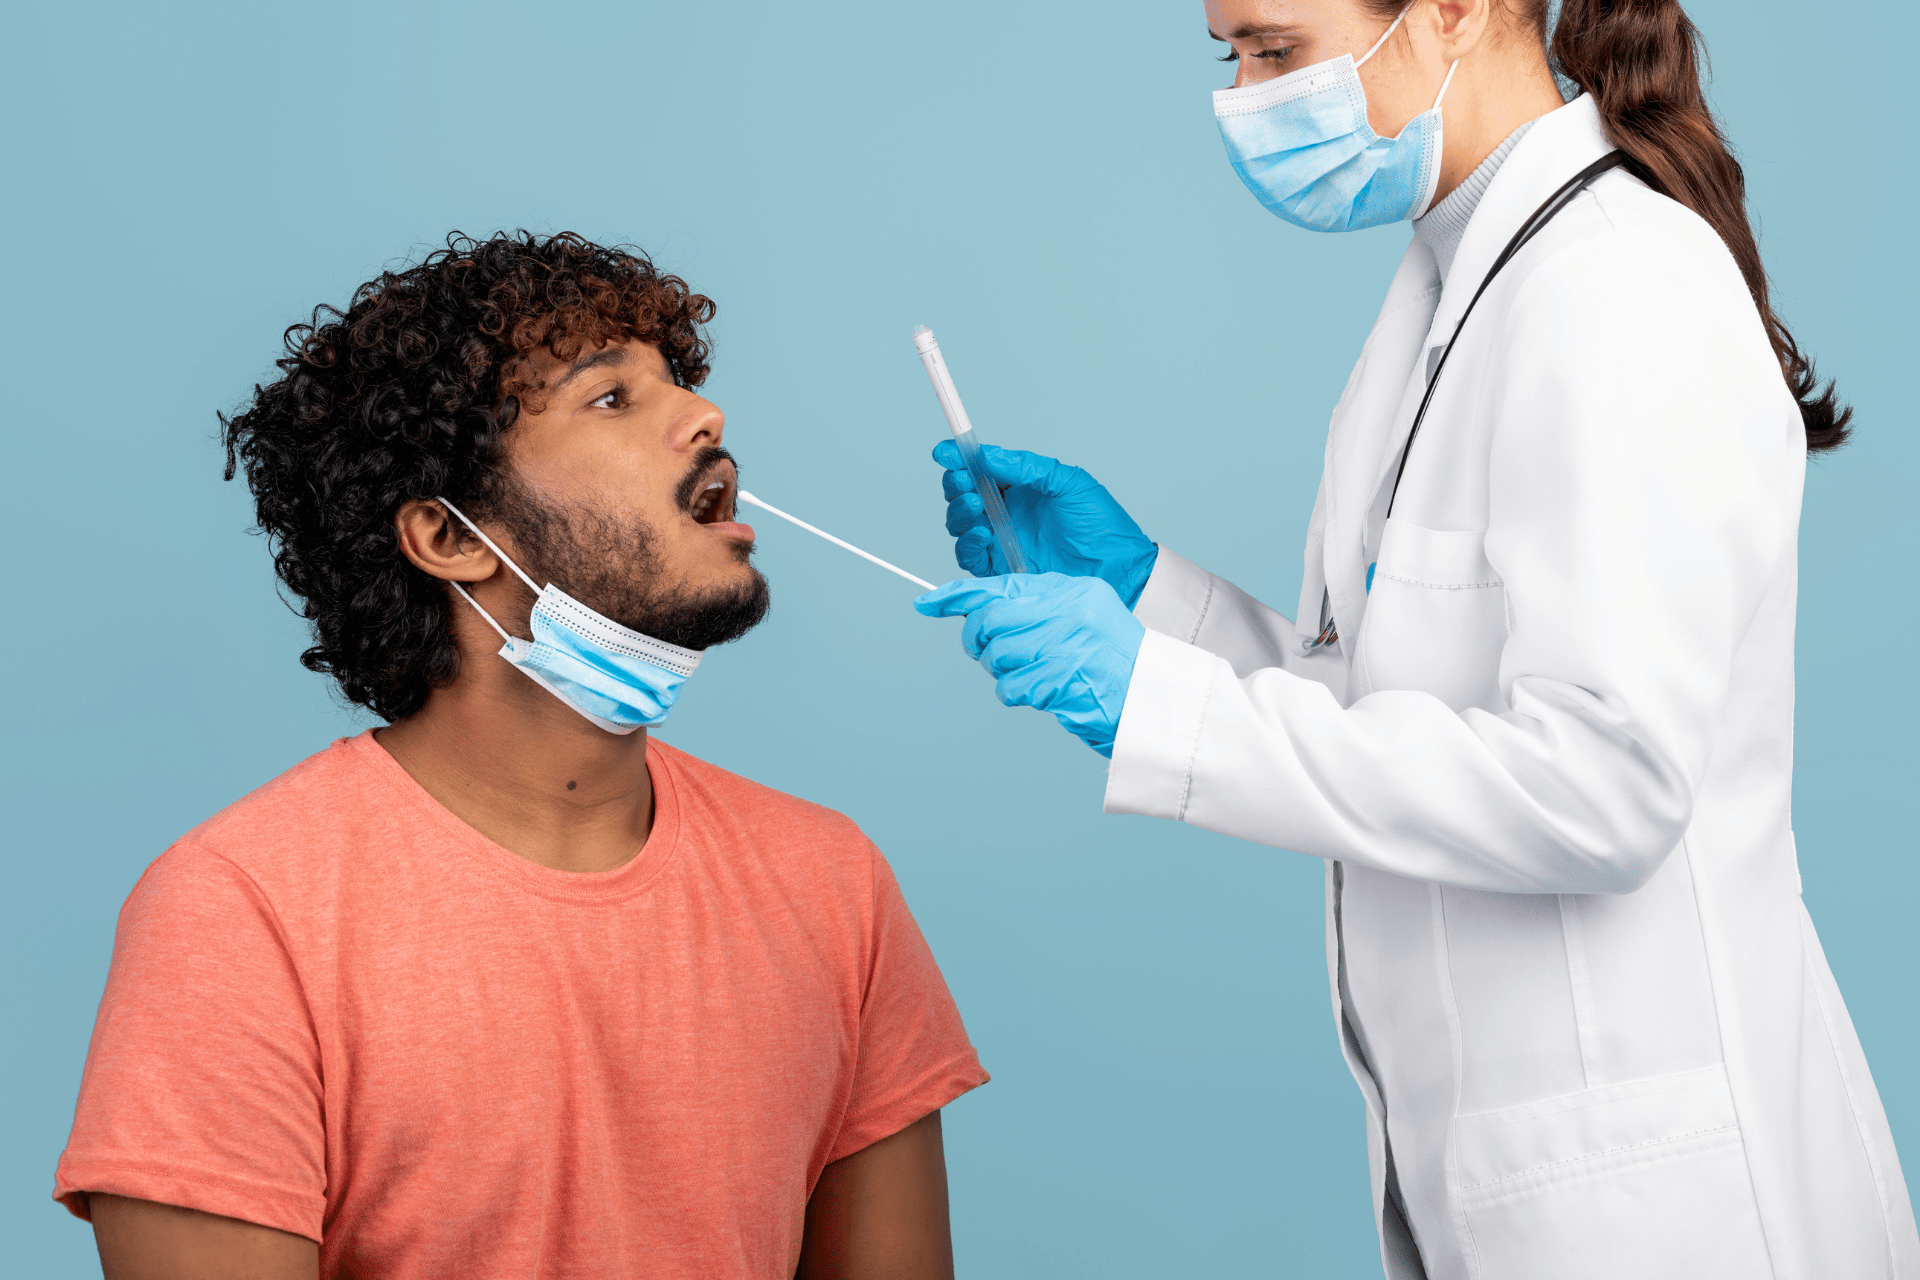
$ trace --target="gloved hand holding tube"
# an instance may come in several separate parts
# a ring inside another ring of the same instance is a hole
[[[1005,706],[1028,706],[1054,714],[1062,725],[1099,753],[1110,759],[1133,669],[1146,630],[1107,582],[1101,578],[1049,572],[958,580],[916,598],[914,607],[927,617],[966,616],[962,637],[964,649],[996,678],[996,692]]]
[[[1099,481],[1085,471],[1040,454],[985,445],[981,451],[988,470],[1004,487],[1005,505],[1031,571],[1100,578],[1108,583],[1129,610],[1136,604],[1157,559],[1157,547]],[[933,451],[934,460],[944,468],[943,489],[948,502],[946,529],[957,538],[955,553],[959,566],[976,577],[1005,573],[980,497],[953,441],[943,440]]]
[[[934,459],[942,465],[948,531],[956,537],[956,560],[974,578],[945,585],[915,599],[916,609],[928,616],[966,616],[963,647],[996,677],[996,692],[1004,704],[1045,710],[1100,754],[1111,756],[1131,675],[1146,629],[1131,615],[1157,560],[1158,548],[1104,488],[1083,470],[1035,453],[979,445],[931,330],[915,328],[914,342],[954,436],[935,447]]]

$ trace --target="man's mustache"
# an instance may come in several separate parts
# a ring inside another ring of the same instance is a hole
[[[676,490],[676,503],[683,511],[691,506],[696,490],[709,473],[720,461],[733,463],[737,474],[739,464],[726,449],[716,446],[703,447],[696,453],[685,476]]]

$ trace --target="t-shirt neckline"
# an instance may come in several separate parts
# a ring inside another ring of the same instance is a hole
[[[654,795],[654,818],[649,836],[638,854],[622,866],[605,872],[574,872],[543,866],[508,850],[467,824],[424,790],[399,762],[374,739],[372,728],[338,744],[350,751],[370,776],[370,780],[447,836],[456,850],[487,870],[507,877],[542,896],[578,902],[599,902],[625,898],[644,891],[677,854],[681,843],[682,808],[675,768],[663,744],[649,736],[646,758]]]

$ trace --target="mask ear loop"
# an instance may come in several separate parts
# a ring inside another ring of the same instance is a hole
[[[1372,57],[1383,45],[1414,5],[1411,3],[1400,12],[1382,35],[1376,42],[1355,64],[1356,70]]]
[[[1440,160],[1437,154],[1433,159],[1433,168],[1427,195],[1417,211],[1410,216],[1414,219],[1422,217],[1433,208],[1437,192]],[[1457,59],[1450,66],[1432,106],[1428,109],[1429,113],[1438,111],[1458,66]]]
[[[449,501],[441,497],[435,497],[437,501],[456,517],[515,573],[538,597],[542,590],[476,525]],[[453,580],[450,584],[502,638],[509,646],[518,643],[518,639],[506,631],[472,596],[461,583]]]
[[[1355,64],[1356,71],[1380,49],[1413,7],[1411,3],[1400,12],[1375,44]],[[1440,106],[1458,66],[1458,59],[1451,64],[1429,112],[1437,110]],[[1433,203],[1432,193],[1430,193],[1418,212],[1411,216],[1418,218],[1430,209]],[[1437,188],[1438,161],[1436,157],[1433,184]]]
[[[1385,43],[1413,6],[1409,4],[1400,13],[1376,42],[1355,64],[1356,70],[1367,62]],[[1447,74],[1430,110],[1439,107],[1458,65],[1457,59],[1450,66]]]

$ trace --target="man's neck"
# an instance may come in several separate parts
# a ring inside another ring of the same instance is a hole
[[[423,710],[375,733],[375,738],[425,791],[460,819],[507,850],[538,864],[575,873],[614,870],[640,853],[653,822],[654,796],[646,761],[647,730],[623,736],[603,732],[503,660],[489,653],[464,662],[454,683],[434,691]]]

